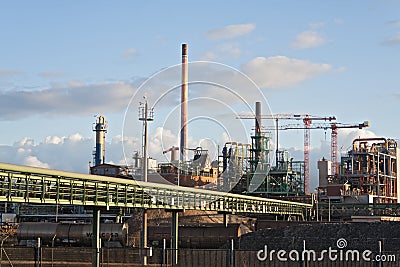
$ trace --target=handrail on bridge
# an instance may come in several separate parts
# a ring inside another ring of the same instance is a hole
[[[312,207],[310,204],[242,195],[173,185],[145,182],[127,179],[70,172],[18,165],[0,163],[0,202],[18,202],[52,204],[67,204],[93,206],[105,206],[151,208],[186,209],[217,211],[236,213],[258,213],[282,215],[289,215],[308,216]]]

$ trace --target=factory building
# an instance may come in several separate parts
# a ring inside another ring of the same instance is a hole
[[[330,201],[344,203],[357,203],[361,204],[384,203],[400,203],[400,196],[398,192],[400,185],[400,179],[398,170],[399,162],[399,149],[395,140],[383,138],[358,138],[353,141],[352,149],[346,155],[341,157],[341,161],[339,165],[339,173],[332,173],[332,162],[328,160],[323,159],[318,162],[319,176],[319,182],[318,193],[320,201]]]

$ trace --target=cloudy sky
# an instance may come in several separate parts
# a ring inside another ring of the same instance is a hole
[[[145,94],[155,106],[155,120],[150,126],[150,155],[161,160],[161,151],[173,145],[178,146],[179,108],[180,56],[182,43],[189,43],[189,79],[192,83],[189,90],[191,124],[189,128],[189,146],[219,147],[229,140],[247,142],[252,129],[252,123],[235,120],[237,114],[250,112],[256,100],[263,102],[263,113],[302,113],[321,116],[337,116],[338,122],[354,124],[369,120],[372,126],[367,130],[340,130],[339,135],[339,148],[344,151],[349,148],[352,138],[360,136],[378,136],[399,139],[397,127],[400,123],[397,111],[400,100],[400,13],[400,1],[254,1],[247,4],[242,1],[204,1],[193,3],[181,1],[1,1],[0,16],[1,47],[0,52],[0,161],[81,172],[87,172],[94,145],[92,125],[99,114],[104,115],[108,122],[106,162],[125,163],[141,145],[141,125],[137,118],[137,107]],[[315,130],[311,134],[312,154],[311,159],[312,185],[316,185],[316,162],[322,155],[329,158],[330,131]],[[281,132],[279,146],[288,148],[297,158],[302,159],[303,131]]]

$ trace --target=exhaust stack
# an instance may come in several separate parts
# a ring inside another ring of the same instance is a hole
[[[187,148],[187,138],[188,134],[187,129],[188,102],[188,63],[187,44],[182,44],[182,71],[181,94],[181,122],[180,145],[180,158],[182,161],[186,161],[185,148]]]
[[[96,132],[96,145],[94,155],[94,166],[97,166],[105,163],[105,135],[107,132],[107,123],[105,120],[104,116],[99,116],[97,119],[95,126],[92,130]]]
[[[256,102],[255,110],[256,114],[255,119],[255,131],[256,135],[260,135],[261,133],[262,124],[261,123],[262,115],[261,102]]]
[[[262,113],[261,102],[256,102],[255,109],[255,134],[256,138],[255,139],[255,158],[260,164],[262,161],[262,155],[261,151],[262,143],[260,136],[261,136],[262,124],[261,125]],[[255,167],[259,169],[257,170],[261,170],[263,167],[263,165],[259,165]]]

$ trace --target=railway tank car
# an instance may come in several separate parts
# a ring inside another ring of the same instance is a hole
[[[32,246],[37,244],[38,237],[39,239],[40,237],[42,245],[47,246],[91,246],[92,242],[92,224],[81,224],[69,223],[65,224],[61,223],[50,223],[22,222],[17,229],[17,236],[18,244],[22,246]],[[102,246],[107,247],[122,247],[127,245],[128,232],[128,228],[126,224],[106,223],[100,225],[100,237],[102,242]]]
[[[235,239],[251,231],[248,227],[242,224],[230,224],[226,226],[219,224],[208,224],[210,225],[192,226],[179,226],[178,238],[179,248],[216,249],[224,245],[232,239]],[[160,225],[156,226],[148,226],[148,240],[152,247],[163,247],[163,240],[165,239],[168,247],[170,245],[171,235],[171,225]],[[139,244],[140,235],[136,232],[136,236],[132,237],[133,241],[137,244]]]

